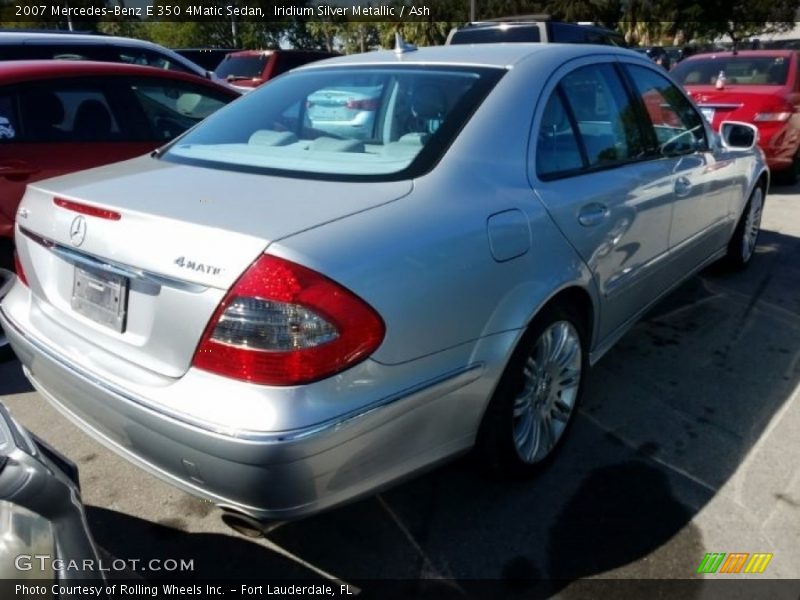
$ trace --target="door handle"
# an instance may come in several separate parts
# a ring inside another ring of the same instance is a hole
[[[578,219],[581,225],[586,226],[593,226],[597,225],[603,221],[608,217],[609,213],[608,207],[604,204],[598,203],[590,203],[581,208],[578,215]]]
[[[23,179],[37,172],[38,169],[26,162],[13,160],[5,163],[0,163],[0,176],[16,179]]]
[[[692,185],[688,178],[681,176],[677,178],[677,179],[674,185],[674,191],[676,196],[681,198],[688,196],[691,192]]]

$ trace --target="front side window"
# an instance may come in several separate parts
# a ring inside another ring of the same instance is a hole
[[[642,98],[661,153],[666,155],[690,153],[706,146],[706,135],[702,118],[676,86],[660,73],[644,67],[628,65],[627,68],[637,92]]]
[[[182,82],[156,79],[132,82],[131,88],[137,101],[149,122],[156,140],[166,141],[174,138],[193,126],[226,104],[230,99],[212,93],[201,87]]]
[[[389,180],[414,176],[430,169],[505,71],[493,68],[398,66],[325,68],[293,71],[243,97],[230,107],[209,118],[170,147],[163,156],[165,160],[224,169],[330,179]]]
[[[623,162],[638,158],[642,155],[645,145],[635,108],[613,66],[609,64],[601,64],[579,68],[565,76],[560,85],[574,117],[590,166],[599,166]]]

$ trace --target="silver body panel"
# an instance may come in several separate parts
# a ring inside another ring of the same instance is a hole
[[[684,156],[654,158],[552,181],[540,181],[529,166],[535,164],[535,136],[544,104],[560,75],[582,65],[604,62],[652,63],[628,51],[572,45],[515,45],[426,49],[402,55],[375,53],[312,63],[300,71],[340,64],[476,64],[508,70],[431,171],[410,181],[342,182],[247,174],[167,163],[148,157],[43,182],[30,187],[22,204],[27,216],[18,220],[17,243],[31,288],[16,284],[0,305],[0,321],[33,383],[57,408],[115,451],[184,489],[262,519],[299,517],[360,496],[471,448],[489,399],[519,338],[540,309],[565,289],[585,295],[592,310],[590,347],[593,362],[657,299],[723,252],[751,191],[767,170],[758,151],[727,151],[709,129],[711,148]],[[369,359],[331,377],[302,386],[272,387],[235,381],[190,367],[192,356],[208,319],[240,274],[264,251],[316,270],[354,292],[377,312],[387,325],[385,339]],[[128,328],[120,333],[75,314],[69,303],[75,263],[82,257],[107,263],[108,270],[132,272]],[[52,206],[54,195],[122,212],[123,222],[90,220],[84,243],[67,253],[72,214]],[[592,203],[607,206],[607,215],[591,226],[580,223],[579,212]],[[188,269],[175,260],[182,257],[204,267]]]

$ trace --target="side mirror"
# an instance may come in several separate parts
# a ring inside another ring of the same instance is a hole
[[[728,149],[749,150],[753,148],[759,140],[758,129],[754,126],[748,123],[733,121],[723,121],[720,126],[720,134],[722,141],[724,147]]]

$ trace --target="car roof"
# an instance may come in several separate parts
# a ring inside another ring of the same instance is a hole
[[[298,55],[302,54],[315,55],[338,56],[338,53],[321,50],[289,49],[279,49],[243,50],[231,51],[227,54],[232,57],[247,56],[256,56],[276,54],[294,54]]]
[[[760,56],[765,57],[790,57],[794,54],[798,54],[796,50],[773,49],[761,49],[757,50],[740,50],[735,53],[731,50],[725,50],[721,51],[700,53],[692,55],[686,58],[684,62],[694,61],[698,59],[710,59],[740,57],[756,57]]]
[[[530,57],[550,58],[560,56],[565,59],[598,54],[618,54],[626,56],[633,54],[630,50],[606,45],[550,43],[516,43],[497,43],[465,44],[423,47],[399,54],[392,50],[370,52],[333,58],[304,65],[298,69],[311,69],[337,65],[374,64],[422,64],[483,66],[501,68],[506,68]]]
[[[190,70],[195,70],[198,75],[203,74],[206,70],[185,57],[170,49],[149,41],[132,38],[99,34],[71,33],[67,35],[63,32],[13,31],[3,30],[0,34],[0,46],[6,45],[13,46],[32,42],[32,45],[44,45],[51,44],[63,46],[104,46],[131,47],[150,50],[166,56]]]
[[[91,43],[100,45],[117,44],[121,43],[151,48],[160,48],[162,47],[148,41],[134,38],[111,36],[103,34],[55,32],[37,31],[11,31],[5,30],[0,32],[0,44],[20,43],[27,40],[39,42],[70,43]]]
[[[20,60],[18,61],[0,61],[0,83],[5,84],[54,78],[81,76],[109,76],[118,75],[159,77],[167,79],[175,79],[207,85],[227,92],[234,96],[239,94],[226,87],[197,76],[181,72],[140,65],[108,62],[60,60]]]

